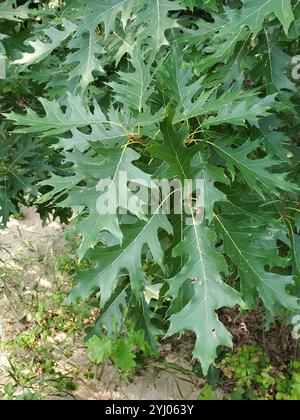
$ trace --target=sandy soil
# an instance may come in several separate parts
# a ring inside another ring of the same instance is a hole
[[[165,363],[155,364],[133,377],[124,377],[111,366],[105,366],[95,380],[85,379],[84,372],[91,368],[90,363],[87,358],[81,336],[78,341],[75,345],[73,356],[68,360],[60,360],[63,365],[74,365],[80,368],[76,380],[80,385],[77,390],[69,398],[82,399],[143,399],[147,400],[182,399],[194,399],[199,395],[198,380],[193,374],[173,372],[166,368],[169,362],[173,364],[180,360],[176,354],[165,352],[166,358]],[[47,258],[55,267],[55,256],[65,248],[63,229],[59,223],[54,221],[43,227],[37,214],[32,210],[24,209],[24,218],[20,220],[12,220],[5,231],[0,231],[0,266],[18,267],[18,261],[27,257]],[[24,313],[19,313],[15,306],[7,296],[2,286],[0,277],[0,341],[5,339],[7,334],[11,337],[18,330],[10,327],[17,324],[24,318]],[[20,280],[24,293],[31,293],[32,288],[42,297],[44,293],[51,291],[51,274],[46,276],[33,264],[28,264],[24,270]],[[8,354],[0,353],[0,386],[5,383]],[[191,366],[185,366],[190,371]]]

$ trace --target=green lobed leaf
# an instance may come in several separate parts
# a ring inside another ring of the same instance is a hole
[[[249,140],[241,146],[237,148],[230,147],[233,145],[232,139],[224,142],[218,141],[212,144],[218,154],[227,162],[228,169],[234,178],[236,173],[235,168],[238,168],[248,185],[259,194],[269,191],[276,195],[279,194],[278,190],[292,191],[298,187],[287,181],[287,174],[281,173],[279,174],[270,172],[270,169],[275,166],[280,164],[277,160],[272,160],[270,156],[268,156],[261,158],[250,159],[249,157],[253,152],[259,148],[262,140],[258,139],[252,142]]]
[[[28,8],[28,3],[25,4],[18,7],[14,7],[17,1],[13,0],[6,0],[0,4],[0,19],[6,19],[6,20],[19,22],[21,21],[29,18],[29,14],[30,12]]]
[[[178,296],[179,290],[187,279],[191,279],[194,286],[194,296],[186,306],[179,312],[171,316],[170,321],[170,327],[168,331],[169,336],[187,329],[196,332],[196,339],[195,348],[193,353],[194,357],[200,360],[204,374],[206,374],[210,366],[214,361],[217,355],[217,347],[222,346],[232,347],[232,342],[231,335],[219,320],[216,311],[223,307],[233,307],[236,305],[243,305],[240,295],[223,281],[221,273],[227,274],[228,270],[226,262],[223,256],[214,249],[216,238],[212,230],[203,224],[188,227],[185,232],[185,237],[183,242],[174,249],[174,256],[183,255],[189,258],[178,275],[169,280],[170,289],[168,293],[174,299]]]
[[[43,35],[49,38],[50,42],[44,42],[39,40],[33,41],[28,39],[25,44],[35,51],[32,52],[24,52],[21,58],[14,61],[13,64],[20,65],[30,66],[30,65],[38,63],[53,52],[57,48],[75,31],[76,25],[64,19],[63,18],[62,23],[64,30],[59,30],[54,27],[47,29],[43,30]]]
[[[276,272],[268,271],[267,268],[282,267],[284,263],[278,252],[276,245],[278,230],[270,228],[267,226],[256,226],[240,223],[239,225],[236,220],[228,218],[223,218],[215,215],[215,226],[218,233],[224,240],[224,249],[226,253],[232,260],[238,268],[239,273],[242,281],[242,292],[248,302],[253,305],[256,301],[258,293],[264,304],[271,314],[276,314],[283,307],[295,312],[299,309],[299,303],[297,298],[291,295],[288,291],[288,286],[293,285],[293,278],[290,276],[278,274]]]
[[[124,239],[122,245],[118,245],[111,247],[98,247],[93,251],[93,255],[97,262],[97,267],[84,271],[78,274],[79,283],[70,295],[69,302],[78,298],[87,299],[94,290],[98,288],[100,289],[102,305],[106,304],[111,297],[114,290],[118,283],[118,275],[124,270],[128,273],[131,283],[131,288],[139,300],[141,292],[143,294],[146,278],[142,265],[142,253],[144,245],[148,245],[155,262],[162,264],[164,255],[159,240],[158,233],[160,229],[164,229],[167,233],[172,234],[172,228],[165,215],[153,214],[146,222],[139,222],[131,226],[130,225],[123,229],[123,233]]]

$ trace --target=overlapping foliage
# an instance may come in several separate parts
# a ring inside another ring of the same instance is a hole
[[[90,258],[95,266],[77,274],[78,284],[69,299],[88,298],[96,291],[100,292],[101,315],[89,335],[118,334],[127,319],[145,332],[145,336],[155,349],[158,337],[192,330],[196,335],[194,357],[199,359],[205,373],[216,357],[218,347],[232,345],[230,333],[218,318],[219,308],[265,305],[267,323],[279,315],[286,319],[299,311],[300,270],[299,163],[299,87],[292,77],[292,56],[299,54],[300,3],[295,0],[98,0],[34,2],[23,4],[8,0],[0,4],[1,46],[7,57],[6,79],[1,81],[2,125],[3,152],[9,162],[0,173],[0,198],[5,222],[17,203],[39,188],[38,205],[45,212],[54,208],[73,210],[82,239],[79,256]],[[98,199],[106,200],[109,190],[99,194],[98,183],[105,178],[118,179],[121,171],[127,171],[128,181],[138,178],[146,188],[153,178],[205,179],[205,223],[185,226],[183,217],[156,213],[146,216],[135,212],[128,206],[131,216],[100,215],[97,209]]]

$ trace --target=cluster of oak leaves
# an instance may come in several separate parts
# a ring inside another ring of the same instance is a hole
[[[138,330],[144,330],[146,338],[155,349],[159,337],[189,331],[196,334],[194,354],[206,372],[216,357],[218,347],[232,345],[230,333],[219,320],[217,312],[222,307],[255,308],[264,305],[267,326],[278,316],[287,321],[300,312],[300,281],[299,130],[299,86],[292,78],[292,58],[300,52],[300,2],[295,0],[123,0],[37,1],[27,2],[8,0],[0,3],[1,105],[0,136],[0,205],[3,226],[21,204],[36,205],[43,219],[49,212],[66,220],[72,212],[82,240],[79,252],[79,259],[89,257],[93,266],[77,274],[77,285],[68,300],[88,299],[96,293],[100,297],[101,313],[89,334],[117,334],[124,326],[124,318]],[[118,215],[120,203],[116,202],[115,214],[99,215],[97,208],[99,180],[110,178],[117,183],[121,171],[126,171],[129,180],[140,179],[143,185],[151,186],[151,179],[203,179],[205,184],[204,223],[186,226],[182,215],[131,213],[127,215]]]

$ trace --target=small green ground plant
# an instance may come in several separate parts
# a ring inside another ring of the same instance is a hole
[[[297,361],[291,361],[288,367],[284,366],[279,368],[273,365],[264,350],[256,344],[238,347],[233,354],[227,354],[218,365],[221,372],[222,378],[219,382],[213,386],[206,384],[199,398],[201,400],[216,400],[220,399],[233,400],[300,400],[300,363]],[[226,388],[226,394],[223,393]],[[216,391],[217,387],[220,390]]]

